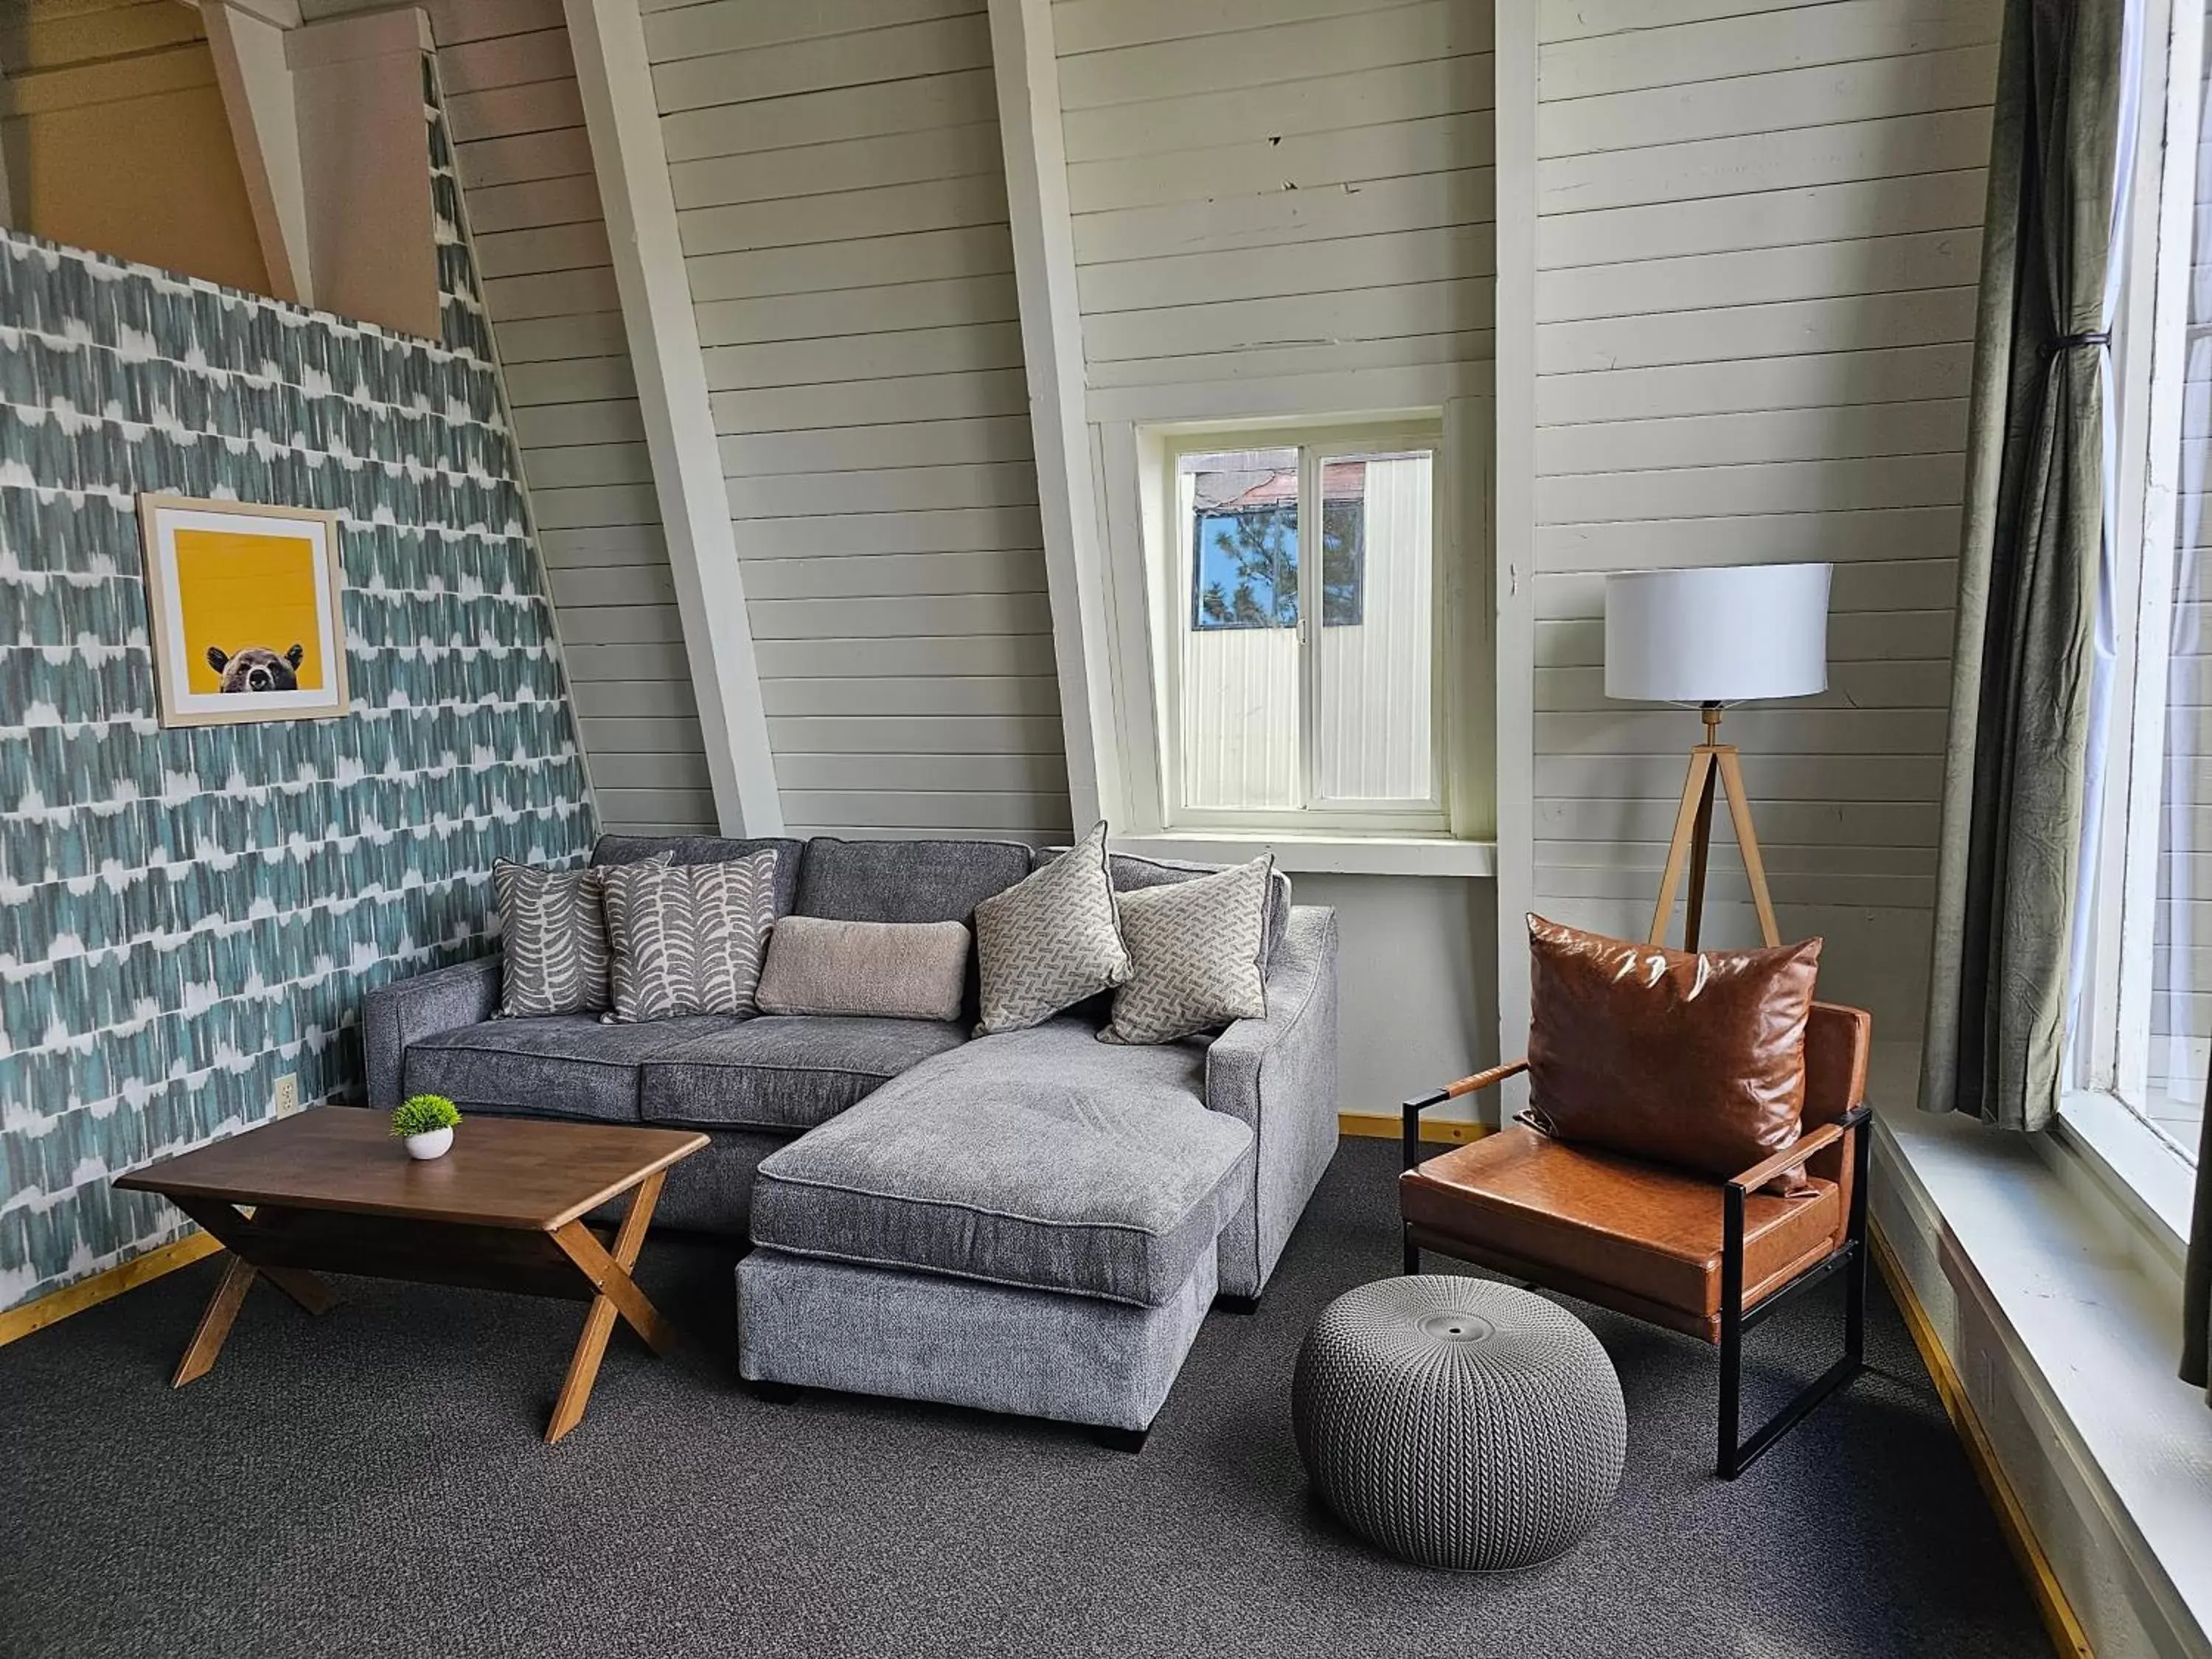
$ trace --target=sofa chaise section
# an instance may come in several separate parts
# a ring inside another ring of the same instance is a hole
[[[757,1175],[752,1253],[738,1266],[740,1371],[752,1382],[887,1394],[1141,1432],[1157,1413],[1215,1294],[1218,1242],[1225,1224],[1249,1201],[1252,1130],[1205,1103],[1203,1049],[1195,1044],[1121,1048],[1100,1043],[1088,1022],[1062,1018],[1030,1030],[986,1037],[886,1085],[857,1107],[765,1160]]]

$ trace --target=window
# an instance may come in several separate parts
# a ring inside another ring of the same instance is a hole
[[[2104,1136],[2091,1133],[2094,1114],[2069,1110],[2065,1118],[2139,1191],[2160,1183],[2160,1164],[2195,1160],[2212,1047],[2212,642],[2203,624],[2212,607],[2212,520],[2204,513],[2212,465],[2212,173],[2192,167],[2209,91],[2202,52],[2203,0],[2181,0],[2175,8],[2169,58],[2155,29],[2144,81],[2125,283],[2114,352],[2119,446],[2118,524],[2103,613],[2112,627],[2115,662],[2106,737],[2086,957],[2077,964],[2074,1080],[2103,1102]],[[2110,1152],[2112,1124],[2150,1137],[2128,1158]]]
[[[1442,738],[1438,427],[1426,424],[1174,434],[1156,445],[1158,511],[1146,550],[1147,586],[1154,598],[1154,659],[1164,817],[1169,826],[1438,833],[1449,830]]]

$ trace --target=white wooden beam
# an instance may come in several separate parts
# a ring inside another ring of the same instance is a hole
[[[726,834],[781,835],[783,817],[767,730],[743,585],[638,0],[563,0],[613,262],[720,823]]]
[[[1495,551],[1496,792],[1499,1057],[1506,1060],[1525,1054],[1529,1014],[1529,951],[1522,917],[1534,904],[1534,747],[1535,329],[1536,141],[1539,85],[1537,0],[1499,0],[1495,19],[1496,223],[1496,413]],[[1498,1108],[1508,1119],[1526,1103],[1526,1079],[1516,1077],[1506,1085]]]
[[[1078,831],[1099,817],[1126,820],[1129,801],[1118,757],[1106,637],[1109,622],[1098,495],[1085,409],[1085,368],[1050,0],[988,0],[1006,186],[1073,817]]]
[[[410,7],[342,17],[286,31],[280,36],[294,84],[307,238],[316,305],[323,309],[435,340],[441,332],[441,315],[431,181],[428,168],[393,165],[422,142],[422,55],[434,49],[426,13]]]
[[[310,263],[308,227],[294,78],[288,59],[284,31],[301,24],[295,1],[203,0],[200,11],[273,295],[308,307],[315,304]]]

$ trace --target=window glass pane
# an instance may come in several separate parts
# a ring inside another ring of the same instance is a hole
[[[1434,798],[1432,452],[1417,451],[1325,459],[1322,467],[1322,628],[1316,640],[1316,785],[1322,798],[1340,801],[1421,801]]]
[[[2212,658],[2205,623],[2212,601],[2212,520],[2206,513],[2206,491],[2212,484],[2212,235],[2208,235],[2208,208],[2212,208],[2212,173],[2199,170],[2197,202],[2185,339],[2158,347],[2186,352],[2186,377],[2183,381],[2171,620],[2168,641],[2166,724],[2146,1099],[2134,1104],[2191,1158],[2197,1152],[2212,1042]],[[2185,252],[2161,248],[2162,259]]]
[[[1183,457],[1180,471],[1190,494],[1192,629],[1295,628],[1298,617],[1297,538],[1298,459],[1296,449],[1279,449]]]
[[[1298,454],[1295,447],[1182,456],[1177,465],[1179,544],[1186,551],[1187,626],[1180,629],[1179,728],[1182,802],[1188,807],[1215,810],[1285,808],[1303,805],[1298,619]]]

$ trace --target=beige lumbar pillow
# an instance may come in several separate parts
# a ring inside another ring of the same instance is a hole
[[[1134,970],[1115,993],[1110,1024],[1099,1036],[1106,1042],[1134,1044],[1164,1043],[1265,1013],[1264,961],[1273,860],[1267,854],[1249,863],[1200,878],[1122,892],[1116,896],[1121,927]]]
[[[1121,984],[1131,973],[1131,957],[1121,934],[1106,855],[1107,826],[1103,821],[1064,855],[978,906],[975,915],[981,992],[978,1036],[1030,1028],[1078,1002]]]
[[[761,1012],[774,1015],[837,1015],[950,1021],[961,1018],[969,945],[969,930],[961,922],[890,923],[788,915],[777,921],[770,934],[757,999]]]

